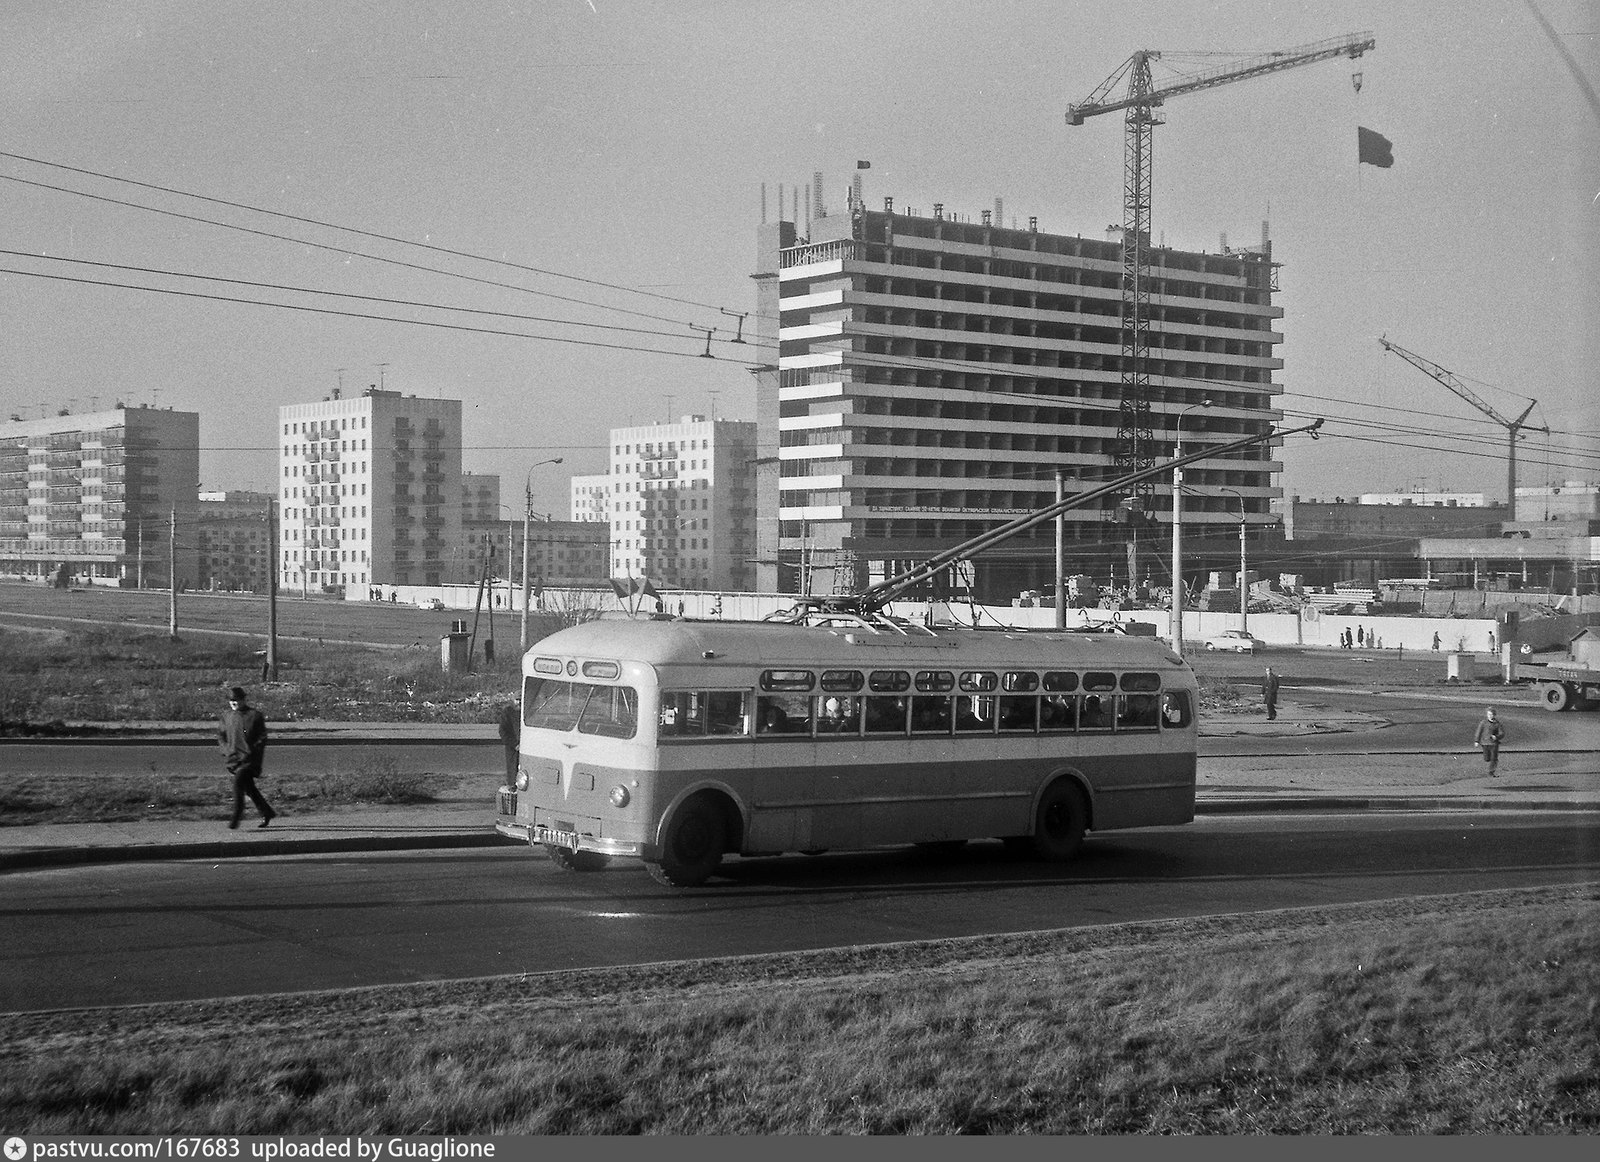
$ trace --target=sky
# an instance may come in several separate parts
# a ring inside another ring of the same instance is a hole
[[[1161,50],[1155,82],[1220,62],[1183,53],[1255,54],[1370,29],[1375,51],[1174,98],[1154,132],[1152,226],[1157,242],[1192,251],[1256,243],[1267,221],[1280,281],[1283,404],[1292,422],[1325,415],[1327,438],[1285,449],[1284,492],[1322,499],[1381,490],[1504,492],[1504,428],[1378,344],[1381,335],[1447,369],[1504,418],[1537,401],[1520,455],[1522,485],[1600,478],[1600,16],[1590,0],[1148,0],[1134,5],[1053,0],[808,0],[516,0],[467,6],[453,1],[9,0],[0,22],[0,418],[143,404],[200,412],[204,488],[271,488],[277,408],[369,387],[463,400],[465,470],[501,474],[507,501],[531,482],[536,508],[564,515],[568,474],[604,472],[608,429],[695,414],[754,419],[754,365],[772,356],[745,342],[761,207],[820,171],[834,213],[862,159],[866,200],[977,216],[1002,197],[1008,221],[1097,238],[1122,218],[1122,123],[1112,114],[1069,128],[1063,116],[1139,49]],[[1356,164],[1358,125],[1394,142],[1393,168]]]

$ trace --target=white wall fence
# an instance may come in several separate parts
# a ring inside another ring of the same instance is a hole
[[[1492,616],[1465,618],[1332,615],[1309,609],[1296,613],[1251,613],[1248,618],[1248,632],[1268,644],[1339,648],[1342,632],[1361,633],[1364,648],[1432,652],[1436,633],[1439,652],[1496,653],[1499,646],[1497,624]],[[889,613],[922,623],[930,619],[991,627],[1053,628],[1056,616],[1053,608],[990,606],[918,601],[893,603]],[[793,606],[794,595],[674,591],[660,596],[660,611],[695,618],[721,617],[726,620],[757,620]],[[574,609],[616,613],[637,608],[644,613],[656,612],[657,600],[645,595],[624,602],[611,590],[546,589],[532,602],[532,613],[557,613]],[[1075,629],[1137,622],[1153,626],[1158,637],[1169,637],[1170,612],[1162,610],[1113,611],[1098,609],[1067,609],[1066,625]],[[437,598],[449,610],[472,613],[479,593],[474,585],[384,587],[385,602],[392,592],[400,603],[425,604]],[[1185,611],[1184,636],[1191,650],[1206,636],[1240,627],[1238,613]],[[1525,638],[1537,647],[1562,644],[1581,628],[1582,618],[1553,618],[1548,626],[1544,618],[1527,624]],[[494,601],[486,592],[483,613],[520,613],[520,593],[500,587]],[[354,593],[349,599],[366,600],[366,593]]]

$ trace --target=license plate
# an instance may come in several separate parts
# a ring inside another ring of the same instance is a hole
[[[578,849],[578,834],[574,831],[555,830],[542,826],[535,826],[532,830],[532,843],[548,844],[567,848],[574,851]]]

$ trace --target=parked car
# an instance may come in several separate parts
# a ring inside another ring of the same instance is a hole
[[[1209,636],[1204,639],[1204,648],[1208,651],[1228,651],[1253,654],[1264,647],[1265,643],[1242,630],[1227,630]]]
[[[447,608],[441,598],[427,598],[419,600],[418,604],[423,608],[432,611],[443,611]]]

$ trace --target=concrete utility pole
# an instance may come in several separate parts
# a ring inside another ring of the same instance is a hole
[[[1231,493],[1239,498],[1240,506],[1240,570],[1238,582],[1240,606],[1240,631],[1248,633],[1248,603],[1246,517],[1244,497],[1235,490],[1225,488],[1221,491]]]
[[[559,457],[538,462],[529,467],[525,481],[524,537],[523,541],[521,586],[522,590],[522,609],[519,640],[519,667],[521,657],[528,650],[528,609],[530,597],[529,578],[529,546],[532,512],[531,480],[532,470],[542,466],[563,463],[563,458]]]
[[[169,539],[169,638],[173,641],[178,641],[177,595],[178,583],[176,567],[176,512],[175,507],[170,510]]]
[[[269,498],[268,505],[267,553],[268,557],[268,626],[263,681],[276,681],[278,676],[277,645],[277,586],[278,566],[276,501]]]
[[[1171,633],[1174,652],[1181,657],[1184,653],[1183,612],[1186,593],[1182,570],[1181,529],[1183,470],[1181,465],[1173,468],[1172,499],[1172,576],[1173,584]],[[1176,422],[1175,460],[1182,460],[1182,426],[1184,417],[1195,408],[1210,408],[1213,402],[1209,398],[1182,410]]]
[[[1058,630],[1065,629],[1066,622],[1065,606],[1066,602],[1065,565],[1065,511],[1057,513],[1055,520],[1055,625]],[[1065,497],[1065,469],[1057,469],[1056,476],[1055,499],[1058,506],[1062,503]]]

